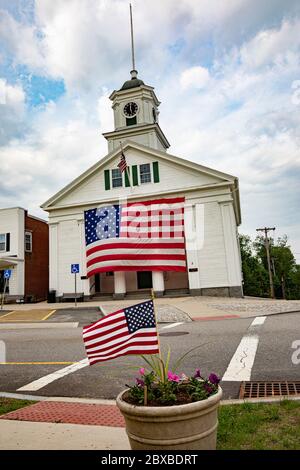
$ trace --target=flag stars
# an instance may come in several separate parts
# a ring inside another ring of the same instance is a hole
[[[153,301],[149,301],[144,303],[137,306],[124,309],[125,316],[127,320],[129,332],[132,333],[142,328],[148,328],[155,327],[155,319],[153,305]]]

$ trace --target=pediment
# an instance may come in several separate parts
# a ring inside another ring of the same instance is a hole
[[[123,146],[124,152],[128,166],[131,168],[136,165],[138,172],[140,164],[152,164],[157,161],[159,169],[159,182],[154,182],[128,187],[105,189],[105,171],[115,169],[120,160],[120,149],[111,152],[47,201],[41,207],[45,210],[49,210],[62,207],[70,207],[76,205],[87,205],[93,203],[99,203],[103,201],[116,201],[121,197],[133,198],[142,197],[148,197],[169,191],[178,192],[193,188],[197,189],[208,187],[213,187],[223,183],[233,184],[236,179],[235,177],[197,164],[173,155],[144,146],[131,141],[126,141]]]

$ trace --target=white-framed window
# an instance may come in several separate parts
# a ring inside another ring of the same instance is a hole
[[[25,233],[25,252],[32,252],[32,233],[27,231]]]
[[[0,252],[6,251],[6,234],[0,234]]]
[[[122,187],[123,185],[123,180],[121,171],[118,167],[117,169],[112,169],[112,186],[113,188]]]
[[[139,165],[140,175],[140,184],[148,183],[151,182],[151,167],[150,163],[146,163],[148,164],[143,164]]]

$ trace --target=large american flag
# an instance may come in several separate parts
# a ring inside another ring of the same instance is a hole
[[[158,338],[155,318],[153,301],[151,300],[117,311],[107,315],[96,322],[83,328],[83,339],[88,359],[90,365],[115,358],[121,356],[133,354],[139,355],[159,353]]]
[[[184,233],[184,198],[168,198],[162,199],[117,205],[110,205],[85,211],[85,229],[87,272],[88,276],[101,272],[114,271],[186,271],[186,259]]]

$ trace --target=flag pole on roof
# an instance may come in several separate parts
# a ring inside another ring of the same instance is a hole
[[[130,187],[132,188],[131,180],[130,177],[129,168],[127,164],[125,155],[123,149],[122,142],[120,141],[121,152],[121,156],[120,161],[118,165],[119,170],[120,168],[121,173],[126,172]]]
[[[132,62],[131,78],[136,78],[137,76],[137,71],[135,65],[135,60],[134,43],[133,24],[132,11],[132,7],[131,3],[129,4],[130,8],[130,18],[131,36],[131,44]]]

